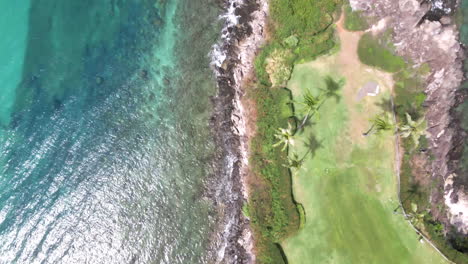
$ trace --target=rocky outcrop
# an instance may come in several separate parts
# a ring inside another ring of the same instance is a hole
[[[225,206],[224,229],[221,233],[221,241],[217,259],[214,263],[229,263],[242,264],[255,263],[255,256],[253,250],[253,240],[249,221],[243,214],[241,209],[248,196],[246,178],[248,166],[248,158],[247,147],[248,133],[246,125],[247,115],[241,100],[244,94],[243,85],[253,72],[254,58],[259,47],[263,44],[265,37],[264,27],[266,26],[268,7],[267,1],[263,0],[248,1],[244,0],[223,0],[227,12],[220,17],[224,22],[221,39],[213,48],[211,53],[212,63],[216,78],[218,89],[217,97],[213,98],[215,111],[211,119],[211,124],[217,136],[217,145],[223,146],[223,152],[218,156],[219,167],[225,171],[216,171],[216,181],[221,181],[224,185],[213,194]]]
[[[450,223],[460,231],[466,235],[468,231],[465,224],[468,223],[468,210],[467,212],[468,204],[468,192],[462,188],[454,188],[454,179],[458,175],[454,174],[449,175],[445,181],[445,191],[446,189],[445,202],[450,210],[449,219]]]
[[[444,12],[451,12],[454,3],[445,3],[439,0],[426,1],[422,0],[350,0],[352,8],[362,10],[370,17],[378,18],[380,22],[373,28],[382,28],[383,23],[386,30],[393,30],[393,40],[398,54],[409,59],[417,66],[426,63],[430,66],[431,72],[426,78],[426,89],[427,99],[425,103],[427,107],[426,119],[428,120],[428,130],[431,154],[436,158],[432,161],[432,177],[442,183],[443,192],[433,192],[431,199],[440,201],[444,199],[447,206],[447,217],[450,223],[463,233],[468,234],[468,197],[464,188],[454,188],[453,181],[459,176],[454,173],[455,169],[450,164],[450,152],[452,148],[455,132],[450,113],[456,102],[457,91],[463,79],[462,62],[462,50],[458,40],[458,32],[456,26],[451,23],[450,17],[442,16]],[[440,21],[431,21],[436,19]]]

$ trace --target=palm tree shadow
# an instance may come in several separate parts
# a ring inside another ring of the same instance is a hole
[[[393,112],[391,99],[389,98],[383,98],[381,101],[376,103],[375,105],[379,107],[379,108],[385,112],[389,113]]]
[[[422,187],[419,183],[415,182],[412,183],[411,182],[407,190],[401,193],[405,195],[404,199],[402,199],[401,203],[403,204],[410,199],[416,196],[416,197],[420,199],[422,195]]]
[[[317,123],[315,122],[310,118],[305,121],[305,122],[302,126],[302,127],[297,130],[297,132],[300,136],[301,135],[305,132],[305,128],[307,127],[311,127],[315,125]],[[303,119],[304,118],[300,119],[303,120]]]
[[[324,82],[325,80],[325,87],[324,92],[326,97],[329,98],[334,97],[337,102],[341,101],[341,97],[338,92],[340,89],[344,84],[344,79],[336,80],[335,80],[330,76],[326,76]]]
[[[314,157],[317,150],[323,146],[322,143],[322,141],[318,141],[315,135],[311,133],[307,139],[307,142],[305,142],[305,145],[307,149],[308,153],[309,153]]]
[[[412,182],[409,187],[406,191],[406,192],[409,198],[410,197],[417,196],[419,199],[422,195],[422,186],[417,182]]]

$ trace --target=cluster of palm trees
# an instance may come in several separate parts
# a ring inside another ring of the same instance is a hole
[[[424,118],[421,118],[415,121],[414,121],[410,114],[406,113],[406,122],[400,125],[396,124],[391,117],[390,113],[383,113],[376,116],[371,120],[371,128],[362,135],[367,136],[373,133],[377,134],[386,131],[395,130],[402,138],[411,138],[413,141],[413,145],[414,149],[418,147],[420,143],[420,137],[426,134],[427,123]]]
[[[325,101],[329,98],[333,97],[338,101],[340,98],[337,91],[344,85],[344,79],[336,80],[329,76],[325,78],[326,89],[322,89],[318,96],[314,95],[310,89],[306,90],[302,97],[302,100],[295,102],[303,106],[302,109],[304,116],[298,127],[294,128],[289,121],[288,124],[288,128],[279,128],[276,133],[275,136],[278,141],[272,146],[277,147],[282,146],[282,151],[288,150],[289,146],[293,146],[295,142],[294,136],[297,131],[302,130],[307,123],[312,118],[319,119],[319,110]],[[283,166],[297,170],[301,168],[305,159],[312,151],[310,148],[301,158],[297,153],[292,153],[288,158],[288,163]]]
[[[319,119],[319,110],[325,101],[333,96],[339,102],[338,90],[344,85],[344,79],[336,80],[329,76],[325,78],[326,89],[322,89],[319,95],[315,96],[310,89],[306,90],[302,97],[302,100],[295,102],[301,105],[304,116],[299,126],[295,127],[288,121],[288,128],[279,128],[275,134],[277,141],[273,146],[278,147],[282,146],[281,150],[286,151],[295,144],[294,136],[296,132],[303,129],[307,122],[312,118]],[[419,141],[421,136],[425,135],[427,124],[423,117],[414,121],[411,115],[406,112],[406,121],[402,124],[397,124],[392,116],[388,111],[371,118],[371,128],[362,135],[367,136],[374,134],[379,134],[385,131],[393,131],[404,138],[412,138],[414,145],[414,149],[418,147],[420,143]],[[311,153],[310,149],[304,156],[300,157],[295,152],[288,156],[288,162],[283,166],[293,169],[299,170],[304,163],[304,159]]]

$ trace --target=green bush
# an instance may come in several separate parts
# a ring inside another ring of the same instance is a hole
[[[463,144],[463,148],[462,157],[460,160],[459,169],[461,170],[460,175],[468,175],[468,139],[466,136],[463,141],[459,144]],[[461,118],[460,123],[462,129],[466,131],[468,131],[468,115],[464,114],[468,112],[468,101],[465,101],[465,102],[457,107],[455,111],[456,111]],[[467,81],[463,84],[468,86],[468,85]]]
[[[468,256],[467,252],[468,240],[466,236],[462,236],[456,233],[452,230],[449,230],[448,235],[448,241],[444,234],[443,228],[441,223],[434,220],[432,216],[429,213],[424,220],[425,229],[429,235],[430,240],[436,245],[438,249],[452,261],[456,263],[468,263]]]
[[[281,45],[272,43],[264,46],[256,57],[254,62],[254,66],[257,79],[259,84],[265,86],[270,86],[271,84],[268,74],[266,71],[266,61],[267,59],[274,50],[278,48],[281,48]]]
[[[328,52],[336,45],[334,34],[334,28],[329,28],[322,32],[312,36],[305,36],[301,38],[298,46],[293,50],[296,55],[296,63],[300,63],[305,61],[309,61],[315,59],[315,58]]]
[[[427,96],[424,93],[424,86],[423,81],[420,76],[414,73],[410,73],[408,70],[404,70],[394,75],[395,85],[395,109],[396,113],[401,120],[405,117],[405,113],[409,113],[415,120],[420,118],[424,113],[424,109],[423,104]]]
[[[279,39],[284,39],[292,35],[296,35],[300,37],[308,35],[314,35],[328,28],[333,22],[333,15],[339,6],[342,0],[270,0],[270,13],[273,20],[274,28],[274,35]]]
[[[347,30],[352,31],[361,31],[366,30],[369,26],[367,22],[362,16],[360,11],[353,11],[349,5],[350,4],[346,5],[344,9],[345,13],[345,21],[344,25]]]
[[[300,223],[300,217],[296,204],[293,199],[291,177],[289,170],[284,165],[287,159],[287,153],[272,145],[278,141],[275,137],[276,129],[280,127],[286,127],[293,112],[291,102],[291,94],[289,90],[282,88],[272,88],[268,86],[259,85],[253,89],[249,89],[249,96],[255,100],[257,105],[257,132],[251,143],[252,148],[251,161],[253,172],[260,177],[255,185],[249,201],[249,213],[256,240],[256,244],[260,263],[283,263],[282,256],[277,244],[289,235],[298,230]]]
[[[370,33],[365,33],[361,38],[358,45],[358,54],[360,59],[363,63],[373,67],[377,67],[383,70],[390,72],[396,72],[400,70],[404,69],[406,63],[402,58],[393,54],[392,51],[379,42],[379,39],[373,37]]]

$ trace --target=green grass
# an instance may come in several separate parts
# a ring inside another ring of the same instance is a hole
[[[361,11],[354,11],[352,10],[350,5],[348,3],[344,8],[345,14],[345,18],[344,25],[347,30],[352,31],[361,31],[365,30],[370,27],[369,26],[367,22],[363,17]]]
[[[382,69],[382,70],[390,72],[396,72],[405,68],[406,62],[400,57],[393,54],[392,50],[388,47],[386,47],[384,42],[379,38],[374,37],[369,33],[365,33],[362,37],[359,42],[358,49],[358,54],[361,61],[365,64]]]
[[[424,86],[423,77],[431,72],[428,64],[423,64],[418,68],[414,69],[407,64],[400,58],[399,60],[392,54],[390,50],[385,48],[391,40],[385,35],[380,38],[380,42],[369,35],[364,35],[359,44],[360,58],[363,63],[383,69],[392,72],[396,72],[393,77],[395,81],[394,94],[395,110],[398,120],[402,121],[405,120],[405,113],[409,113],[414,119],[418,119],[424,115],[425,111],[423,104],[426,98],[424,91]],[[402,139],[404,150],[400,174],[401,184],[401,191],[400,193],[403,205],[407,212],[411,212],[411,204],[413,203],[417,205],[419,213],[424,213],[433,206],[429,201],[434,182],[426,186],[419,184],[414,177],[410,161],[414,156],[419,154],[418,149],[426,149],[428,144],[427,138],[421,136],[420,145],[415,151],[413,143],[410,139]],[[457,237],[455,239],[451,238],[453,233],[449,232],[447,236],[443,233],[441,223],[434,219],[430,214],[426,214],[423,221],[424,233],[448,258],[456,263],[468,263],[468,255],[461,252],[454,248],[453,244],[466,244],[468,240]],[[392,58],[391,63],[382,63],[384,57]],[[382,58],[372,60],[372,54],[370,50],[374,52],[375,58]],[[432,158],[430,153],[425,155],[429,160]]]
[[[298,134],[298,141],[308,142],[312,136],[319,146],[313,156],[309,156],[304,167],[293,180],[294,194],[298,202],[303,204],[306,216],[306,223],[297,235],[289,238],[282,244],[290,263],[444,263],[440,256],[426,244],[421,244],[416,234],[401,215],[392,213],[397,206],[396,187],[396,178],[393,172],[392,134],[371,137],[360,143],[350,137],[350,131],[354,129],[348,106],[343,98],[340,100],[328,99],[320,110],[320,119],[315,121],[311,127],[307,127],[304,133]],[[314,89],[317,93],[319,88],[323,88],[323,78],[329,74],[338,78],[336,73],[330,72],[325,74],[322,69],[314,72],[308,67],[301,65],[295,68],[289,85],[292,89],[294,98],[300,98],[306,89]],[[301,144],[294,148],[300,153],[306,153],[306,144]]]
[[[270,24],[271,38],[256,58],[254,65],[257,79],[254,88],[249,89],[249,96],[255,100],[258,114],[257,125],[257,133],[251,143],[252,152],[250,162],[256,177],[251,187],[250,198],[248,202],[248,212],[254,234],[257,259],[257,263],[281,264],[286,263],[279,243],[289,236],[295,233],[304,222],[305,217],[303,208],[293,200],[290,170],[284,167],[287,162],[287,152],[281,152],[279,148],[271,147],[277,141],[274,135],[277,129],[281,127],[285,128],[293,113],[290,94],[288,90],[278,87],[272,88],[271,77],[266,69],[269,60],[280,61],[276,68],[282,72],[274,72],[273,76],[278,76],[287,81],[290,76],[283,76],[286,69],[292,69],[297,62],[311,59],[328,52],[336,46],[333,24],[333,16],[341,4],[341,0],[270,0]],[[283,58],[275,58],[276,54],[289,54]],[[277,85],[282,81],[276,81]]]

